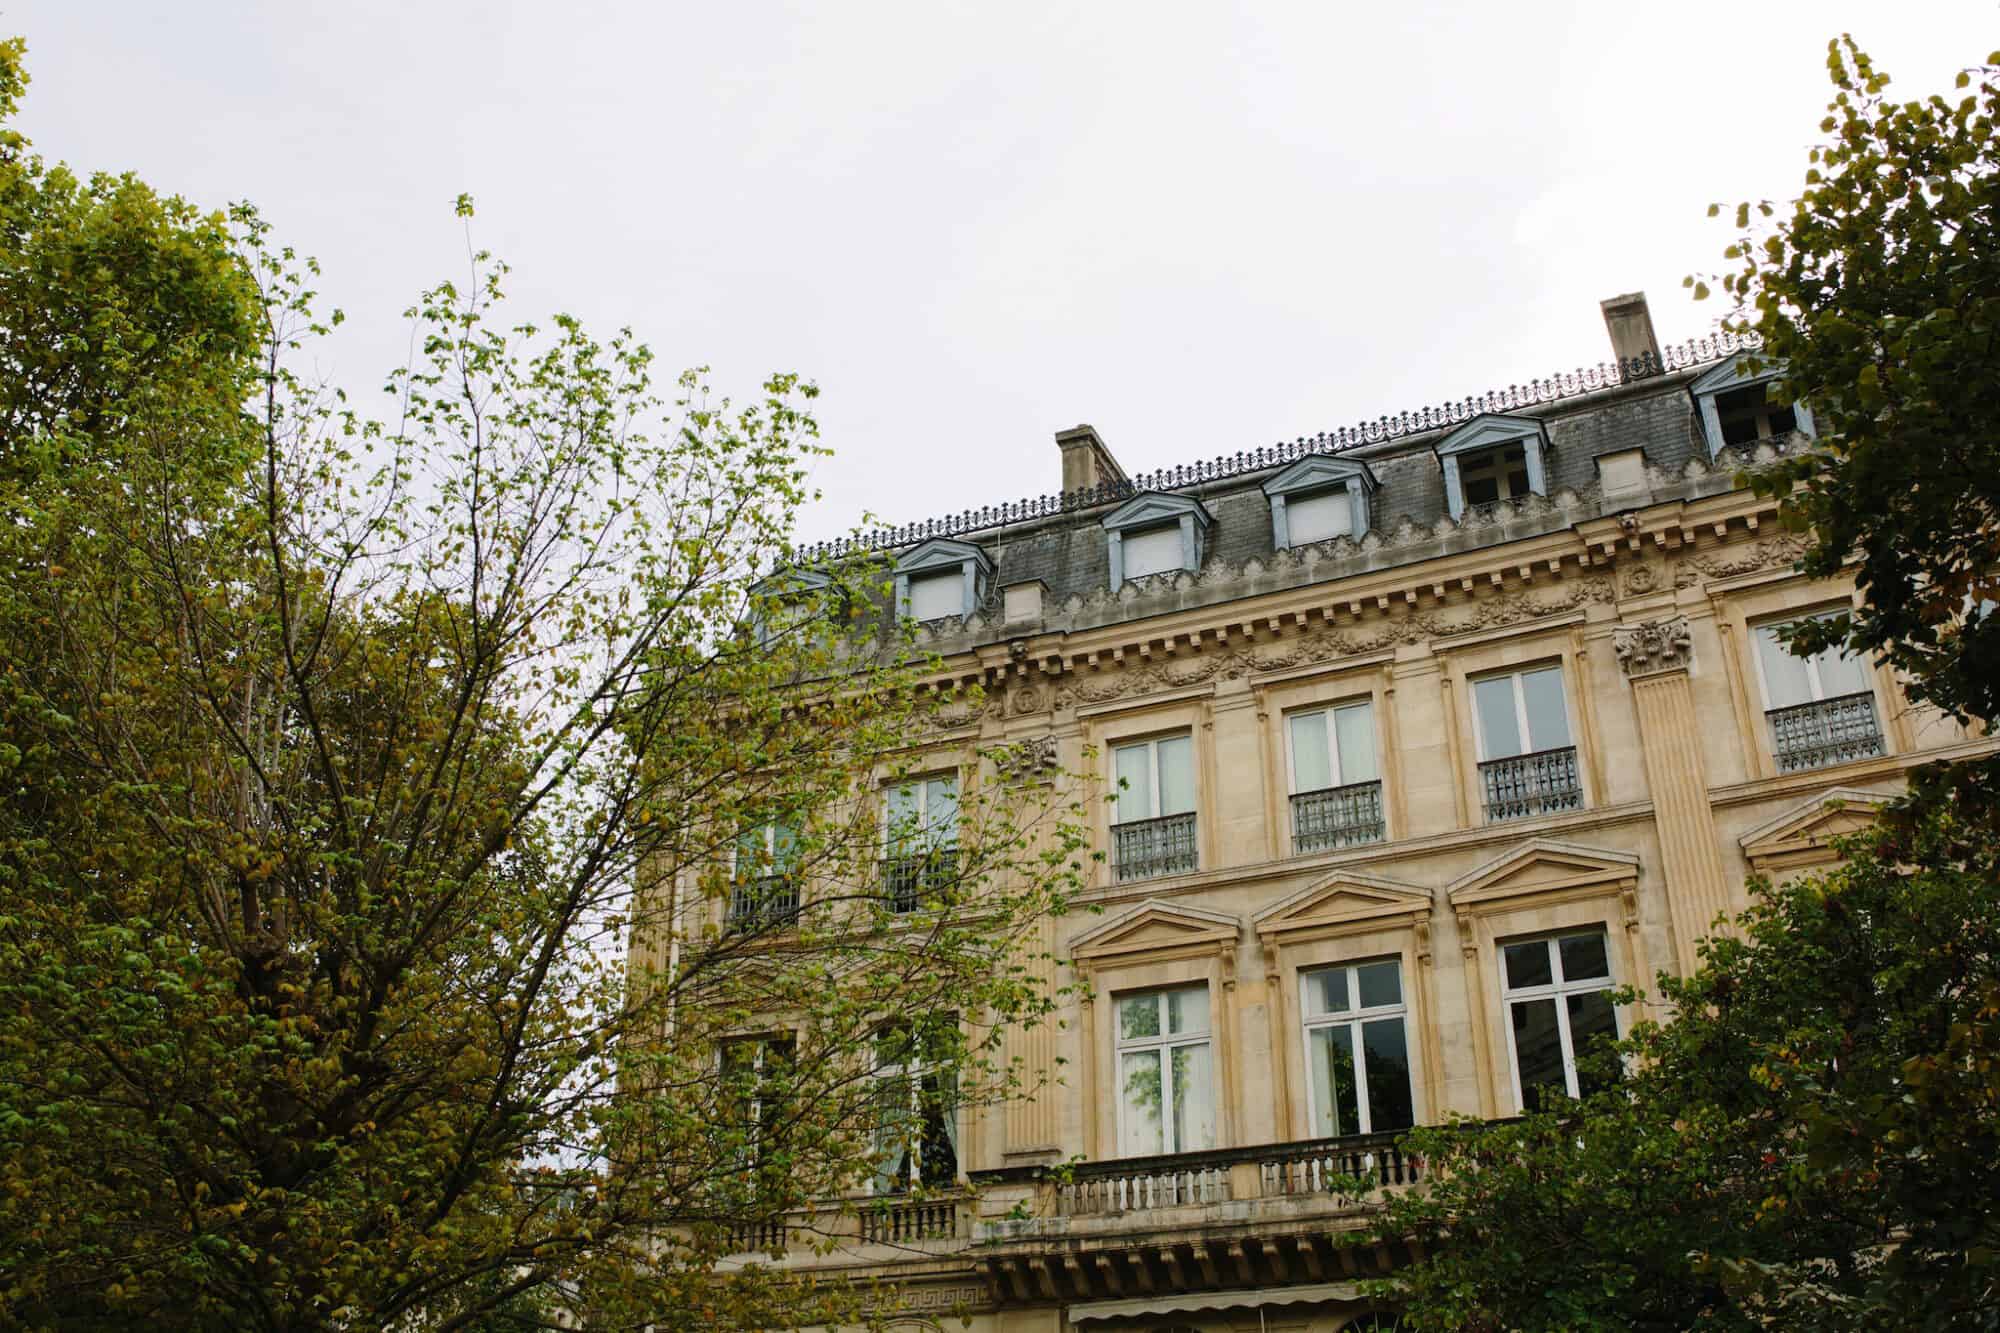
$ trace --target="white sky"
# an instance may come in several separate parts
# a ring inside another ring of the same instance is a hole
[[[832,536],[869,510],[901,522],[1057,488],[1056,429],[1091,421],[1131,472],[1236,451],[1608,358],[1598,300],[1643,288],[1664,342],[1706,331],[1720,311],[1687,300],[1681,276],[1718,267],[1726,230],[1703,216],[1708,202],[1795,194],[1826,98],[1825,41],[1850,29],[1909,97],[1948,88],[1954,72],[2000,44],[1993,0],[1495,4],[839,3],[420,3],[416,0],[0,0],[0,30],[27,35],[32,83],[21,124],[44,153],[86,168],[126,169],[206,204],[253,199],[289,243],[323,261],[325,290],[351,321],[327,351],[329,371],[353,390],[371,389],[406,352],[404,309],[424,284],[464,274],[465,236],[450,203],[464,189],[479,201],[473,239],[510,260],[517,317],[568,309],[603,334],[630,323],[671,370],[702,363],[739,394],[777,368],[816,378],[829,460],[806,536]]]

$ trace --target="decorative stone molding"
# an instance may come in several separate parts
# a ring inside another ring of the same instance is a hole
[[[1010,778],[1024,781],[1034,779],[1055,768],[1057,763],[1057,743],[1053,734],[1027,738],[1009,745],[996,748],[989,752],[999,770]]]
[[[1692,636],[1686,616],[1676,616],[1663,620],[1614,628],[1613,651],[1623,672],[1629,678],[1688,668],[1692,657]]]

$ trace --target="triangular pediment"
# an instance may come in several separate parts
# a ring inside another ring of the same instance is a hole
[[[1514,415],[1490,413],[1476,416],[1454,430],[1435,445],[1435,452],[1441,456],[1487,448],[1527,438],[1544,439],[1542,423],[1537,419]]]
[[[1829,845],[1833,839],[1862,830],[1872,824],[1890,797],[1884,793],[1854,788],[1836,788],[1818,794],[1744,834],[1738,843],[1753,867],[1765,867],[1776,860],[1829,860],[1833,858]]]
[[[1447,893],[1454,908],[1465,908],[1526,896],[1587,890],[1607,890],[1636,881],[1640,863],[1636,854],[1536,838],[1469,872],[1449,886]]]
[[[974,544],[937,537],[913,548],[898,558],[895,565],[895,572],[902,574],[962,566],[966,561],[971,561],[989,573],[992,568],[992,561],[980,547]]]
[[[1232,943],[1240,936],[1241,920],[1233,915],[1155,899],[1146,901],[1087,930],[1071,942],[1069,952],[1073,958],[1092,959],[1179,949],[1191,946],[1214,948],[1226,942]]]
[[[1311,455],[1287,467],[1262,484],[1262,488],[1267,495],[1287,495],[1345,483],[1350,480],[1358,479],[1366,489],[1373,490],[1377,483],[1370,469],[1362,461],[1327,455]]]
[[[1784,363],[1746,349],[1733,354],[1701,374],[1689,385],[1689,392],[1698,397],[1767,381],[1783,373]],[[1759,368],[1749,373],[1743,371],[1744,362],[1753,359],[1760,362]]]
[[[1336,928],[1388,918],[1412,918],[1429,913],[1434,901],[1430,891],[1392,879],[1338,871],[1256,914],[1252,923],[1260,936],[1323,928]]]
[[[1187,496],[1155,492],[1139,494],[1113,510],[1100,521],[1107,530],[1132,528],[1178,520],[1184,515],[1193,515],[1198,523],[1206,527],[1211,521],[1209,514],[1199,502]]]

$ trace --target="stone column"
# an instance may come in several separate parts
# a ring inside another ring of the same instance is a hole
[[[1617,659],[1633,689],[1645,770],[1654,807],[1677,964],[1684,976],[1697,964],[1696,942],[1709,933],[1716,917],[1729,908],[1728,884],[1703,765],[1700,728],[1689,681],[1692,640],[1685,616],[1615,629],[1613,644]]]

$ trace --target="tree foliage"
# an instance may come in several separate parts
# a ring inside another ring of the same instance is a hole
[[[480,255],[466,284],[439,284],[412,311],[422,352],[390,381],[392,417],[376,422],[300,372],[322,333],[312,266],[275,245],[254,211],[209,215],[124,177],[74,178],[7,131],[0,152],[0,1003],[0,1322],[40,1327],[507,1328],[582,1313],[603,1327],[780,1327],[865,1312],[870,1295],[720,1259],[748,1226],[809,1205],[830,1222],[922,1128],[922,1118],[884,1116],[882,1034],[922,1031],[927,1096],[972,1108],[1019,1087],[998,1035],[1047,1014],[1038,923],[1065,907],[1079,848],[1073,799],[1046,775],[986,759],[961,797],[956,855],[931,867],[913,904],[884,897],[872,797],[969,698],[924,689],[934,666],[881,614],[881,569],[840,567],[797,595],[772,590],[817,447],[809,383],[781,374],[744,405],[713,398],[696,373],[657,388],[649,354],[628,332],[600,342],[566,316],[538,327],[501,320],[505,268]],[[796,1034],[793,1056],[746,1089],[717,1047],[779,1025]],[[723,929],[719,903],[779,869],[804,893],[798,911],[753,911]],[[740,854],[746,828],[794,828],[782,868]],[[18,43],[0,49],[0,109],[10,113],[23,84]]]

